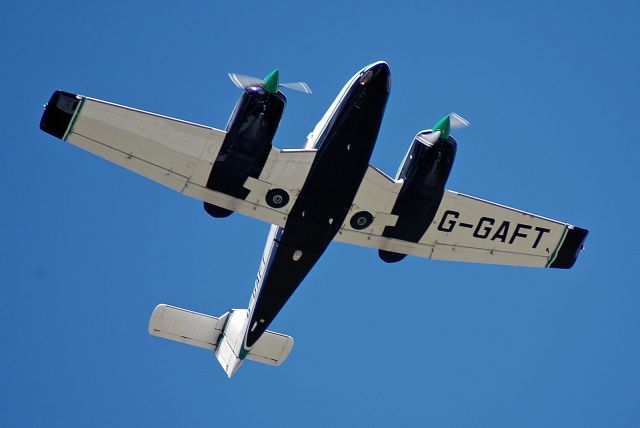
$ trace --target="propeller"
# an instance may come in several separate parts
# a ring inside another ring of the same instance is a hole
[[[436,123],[433,128],[431,133],[426,134],[422,134],[418,137],[420,141],[426,144],[433,144],[440,139],[448,139],[451,130],[464,128],[469,126],[470,122],[454,112],[453,112],[445,116]]]
[[[279,83],[279,69],[275,69],[263,79],[251,76],[233,73],[228,74],[230,79],[238,88],[243,89],[253,86],[258,86],[271,93],[276,93],[279,88],[285,88],[309,94],[313,93],[308,84],[304,82],[295,82]]]

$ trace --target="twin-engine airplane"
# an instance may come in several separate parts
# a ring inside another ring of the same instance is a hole
[[[369,163],[391,88],[389,66],[381,60],[358,71],[347,83],[310,134],[302,149],[277,149],[271,144],[287,101],[279,86],[310,92],[306,83],[279,84],[277,69],[263,80],[234,74],[229,76],[243,91],[225,131],[66,92],[55,91],[46,107],[40,123],[41,130],[205,203],[204,208],[212,217],[226,217],[235,211],[272,224],[247,309],[232,309],[218,318],[166,305],[156,306],[149,324],[150,334],[212,350],[230,378],[246,359],[277,366],[285,360],[293,345],[293,337],[266,330],[271,322],[329,245],[334,240],[378,249],[379,258],[388,263],[399,262],[408,254],[433,259],[568,269],[574,264],[589,231],[574,226],[445,189],[458,144],[450,134],[451,128],[469,124],[455,113],[444,117],[431,129],[418,132],[394,180]]]

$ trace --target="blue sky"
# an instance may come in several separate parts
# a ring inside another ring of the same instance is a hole
[[[3,101],[0,105],[0,184],[4,197],[0,217],[0,324],[0,413],[4,426],[221,426],[240,423],[264,426],[640,426],[640,294],[636,272],[639,150],[636,141],[640,100],[638,47],[640,8],[637,2],[542,2],[326,2],[309,5],[296,2],[80,2],[14,2],[4,6],[1,23]],[[379,58],[389,62],[394,84],[372,162],[393,175],[415,133],[453,110],[468,118],[473,125],[458,134],[458,155],[447,187],[591,229],[585,249],[573,270],[561,271],[437,262],[410,257],[395,265],[382,264],[373,250],[333,243],[271,327],[295,337],[296,343],[287,363],[277,368],[246,363],[230,382],[209,352],[148,336],[147,321],[155,304],[168,303],[215,315],[247,304],[269,226],[238,215],[216,221],[205,214],[200,204],[53,138],[37,129],[43,105],[57,88],[222,128],[240,92],[225,77],[231,71],[261,76],[278,66],[283,80],[306,80],[314,90],[313,97],[292,93],[274,143],[279,147],[298,148],[350,75]]]

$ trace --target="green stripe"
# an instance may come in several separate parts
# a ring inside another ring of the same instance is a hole
[[[250,351],[245,348],[243,344],[239,353],[240,354],[238,357],[238,358],[243,359],[248,355]]]
[[[65,142],[68,136],[72,131],[74,127],[76,121],[78,117],[79,116],[83,106],[86,98],[82,96],[80,103],[78,107],[74,113],[70,122],[70,124],[62,139]]]
[[[549,267],[553,262],[557,256],[557,254],[563,242],[566,235],[568,229],[568,225],[565,225],[562,235],[555,249],[549,259],[545,267]]]

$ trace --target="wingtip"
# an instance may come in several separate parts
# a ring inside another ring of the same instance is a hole
[[[562,244],[555,259],[549,267],[563,269],[569,269],[573,267],[576,262],[579,255],[584,248],[584,243],[586,240],[589,230],[574,226],[567,231],[567,235]]]
[[[43,114],[40,121],[40,129],[45,132],[59,139],[63,139],[81,99],[79,95],[59,90],[56,90],[52,95],[45,106]]]

